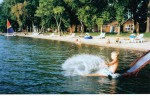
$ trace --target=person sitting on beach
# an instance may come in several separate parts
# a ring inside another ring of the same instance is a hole
[[[110,39],[108,38],[106,42],[108,44],[110,44]]]
[[[86,76],[107,76],[113,78],[117,77],[116,76],[115,73],[118,67],[118,62],[119,64],[118,58],[119,52],[112,52],[111,55],[112,61],[105,64],[108,65],[108,68],[99,69],[101,70],[97,73],[99,74],[92,74]]]
[[[120,41],[119,37],[116,38],[116,43],[119,43]]]

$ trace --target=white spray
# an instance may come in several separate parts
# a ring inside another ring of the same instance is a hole
[[[72,57],[67,59],[62,65],[62,67],[65,73],[65,76],[70,76],[83,75],[87,75],[93,73],[98,73],[99,70],[103,68],[107,68],[107,65],[105,64],[105,60],[101,57],[93,55],[86,54],[83,54],[79,55],[75,55]]]

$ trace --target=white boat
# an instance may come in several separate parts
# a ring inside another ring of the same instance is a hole
[[[5,33],[5,36],[16,36],[16,35],[15,31],[14,33]]]

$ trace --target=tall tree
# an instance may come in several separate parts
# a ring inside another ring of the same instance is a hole
[[[92,9],[91,7],[87,5],[88,6],[84,6],[78,10],[77,14],[78,18],[79,19],[82,26],[83,26],[83,22],[85,24],[89,31],[91,31],[93,26],[94,26],[95,22],[96,16],[92,11],[93,7]]]
[[[103,22],[103,18],[96,18],[96,23],[98,27],[98,32],[100,27],[100,29],[102,34],[102,28]]]
[[[39,26],[40,22],[39,18],[36,17],[38,16],[35,16],[36,11],[39,4],[39,0],[27,0],[28,2],[26,7],[27,11],[27,19],[26,20],[27,28],[30,27],[32,28],[30,30],[34,28],[35,26]]]
[[[51,26],[56,26],[59,34],[62,28],[66,28],[70,26],[75,24],[76,25],[81,24],[82,28],[82,32],[84,28],[90,30],[93,28],[94,24],[98,24],[96,23],[99,22],[106,23],[105,18],[107,15],[106,13],[104,17],[102,17],[102,13],[106,11],[109,15],[109,21],[115,20],[117,18],[119,22],[120,18],[117,16],[120,16],[120,11],[116,8],[123,7],[124,7],[124,13],[121,18],[126,18],[126,13],[129,8],[129,12],[132,12],[134,23],[139,22],[140,28],[140,30],[145,31],[146,29],[146,23],[143,23],[147,20],[147,28],[149,25],[149,13],[148,15],[146,11],[147,9],[147,5],[149,1],[149,0],[4,0],[4,1],[1,5],[1,23],[5,23],[4,22],[3,20],[7,20],[5,19],[8,18],[12,20],[11,22],[18,27],[17,20],[17,19],[14,12],[13,14],[10,13],[12,8],[13,7],[20,3],[22,3],[26,1],[28,2],[26,8],[25,6],[26,11],[26,15],[21,15],[20,19],[23,25],[33,26],[34,25],[38,25],[43,26],[47,28]],[[101,18],[103,20],[99,21],[97,21]],[[118,7],[114,7],[117,5]],[[148,27],[147,30],[149,29]]]
[[[15,17],[11,14],[11,10],[12,6],[16,5],[18,3],[22,3],[25,1],[23,0],[3,0],[2,4],[1,5],[1,14],[2,16],[0,20],[1,22],[2,20],[3,24],[0,24],[4,26],[3,27],[4,29],[2,30],[6,31],[6,25],[4,23],[6,23],[6,19],[9,19],[11,22],[13,28],[16,29],[17,29],[18,25],[17,21],[15,21],[17,20],[13,18]]]
[[[139,26],[140,31],[144,32],[146,29],[146,23],[144,23],[146,20],[147,14],[146,9],[147,11],[147,1],[149,0],[130,0],[127,7],[129,9],[131,13],[131,17],[134,21],[134,26],[136,26],[136,23],[139,23],[140,28]],[[133,31],[136,32],[136,28],[135,27]]]
[[[36,16],[43,18],[41,17],[45,16],[50,17],[50,16],[54,18],[56,22],[58,34],[61,35],[60,31],[60,27],[63,19],[63,15],[65,11],[65,9],[63,5],[63,1],[57,0],[40,0],[39,5],[39,6],[36,11]]]
[[[73,14],[71,14],[71,20],[74,20],[70,22],[73,22],[70,24],[79,24],[75,22],[79,22],[81,25],[81,33],[85,32],[84,31],[84,29],[83,16],[81,16],[85,13],[83,8],[81,7],[85,4],[81,2],[83,1],[81,0],[64,0],[65,3],[69,6],[71,11]],[[72,15],[75,15],[75,17],[72,17]]]
[[[4,15],[2,11],[1,9],[0,11],[1,15],[0,13],[0,32],[4,32],[6,30],[6,26],[5,28],[6,24],[6,20],[4,20]],[[4,8],[2,6],[2,4],[0,4],[0,9]],[[3,20],[2,21],[2,19],[3,19]]]
[[[116,19],[118,23],[118,35],[120,35],[120,29],[121,25],[124,21],[124,16],[123,18],[124,14],[124,9],[126,8],[122,7],[124,6],[118,5],[116,7]]]
[[[20,28],[22,28],[23,23],[25,20],[27,16],[27,9],[26,11],[27,2],[26,1],[23,3],[18,3],[14,6],[11,8],[11,13],[15,16]]]

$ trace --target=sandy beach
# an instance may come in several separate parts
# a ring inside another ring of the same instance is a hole
[[[90,45],[101,46],[115,48],[127,49],[127,50],[129,49],[130,50],[145,51],[143,52],[150,50],[150,38],[144,38],[144,42],[142,43],[127,43],[129,42],[117,43],[115,42],[116,38],[117,37],[108,37],[107,35],[105,39],[99,39],[98,36],[93,36],[93,39],[85,39],[82,37],[77,36],[73,37],[72,37],[68,35],[64,36],[60,36],[56,35],[54,36],[42,35],[44,34],[36,35],[31,35],[17,34],[17,36],[28,37],[34,38],[47,39],[61,41],[71,42],[74,43],[77,38],[81,43],[82,44],[86,44]],[[107,43],[107,39],[111,40],[110,41],[110,44]],[[118,39],[123,40],[124,40],[124,37],[122,37]]]

